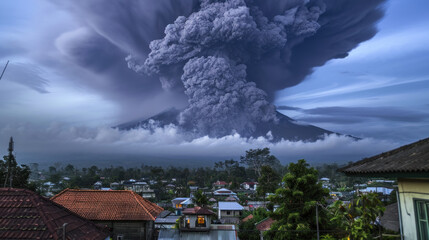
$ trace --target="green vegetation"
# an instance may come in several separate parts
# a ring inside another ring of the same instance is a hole
[[[194,194],[194,195],[193,199],[192,199],[195,204],[196,205],[202,207],[207,205],[208,203],[208,199],[206,195],[205,196],[201,190],[197,190]]]
[[[261,149],[251,149],[247,151],[246,150],[246,155],[241,157],[240,160],[240,164],[241,163],[248,166],[249,168],[253,170],[258,178],[261,176],[263,166],[280,167],[281,167],[280,161],[274,156],[270,154],[270,149],[268,148],[265,148]]]
[[[1,187],[27,188],[34,190],[36,186],[29,184],[28,180],[30,175],[30,170],[28,166],[24,165],[18,166],[17,162],[13,153],[13,140],[11,137],[8,149],[9,153],[3,157],[3,160],[0,159],[0,181]]]
[[[243,215],[243,219],[248,216],[251,215],[253,216],[248,220],[244,222],[242,220],[239,225],[239,230],[240,230],[238,234],[240,239],[253,240],[258,240],[260,239],[260,235],[258,230],[256,229],[255,225],[269,216],[269,212],[264,208],[258,208],[251,212],[247,212]]]
[[[257,194],[265,199],[266,193],[274,193],[278,187],[280,182],[280,177],[278,173],[273,170],[270,166],[262,166],[261,171],[261,175],[258,179],[258,181]]]
[[[335,202],[331,208],[333,217],[331,219],[337,227],[338,233],[335,237],[338,239],[347,239],[360,240],[373,239],[373,235],[377,233],[374,224],[376,221],[377,217],[382,215],[385,209],[382,202],[378,199],[378,195],[372,193],[370,194],[366,194],[359,196],[347,205],[340,201]]]
[[[269,215],[276,221],[265,235],[271,239],[311,239],[316,236],[316,232],[312,230],[317,229],[316,222],[316,204],[324,203],[325,198],[329,196],[329,191],[323,188],[318,181],[318,177],[317,170],[311,167],[303,160],[299,160],[298,163],[291,163],[288,168],[289,172],[283,177],[282,186],[276,190],[275,194],[269,197],[270,202],[279,206],[274,212]],[[319,211],[319,224],[326,229],[329,225],[327,216]]]

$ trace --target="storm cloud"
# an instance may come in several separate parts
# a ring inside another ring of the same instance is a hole
[[[401,108],[399,107],[322,107],[310,109],[305,109],[294,107],[284,106],[280,106],[276,108],[280,110],[296,111],[301,112],[302,116],[297,116],[296,119],[301,121],[313,123],[334,123],[339,124],[362,123],[376,119],[386,122],[392,122],[413,123],[422,122],[429,119],[429,111],[419,111]]]

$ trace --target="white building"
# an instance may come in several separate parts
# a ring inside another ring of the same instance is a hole
[[[350,176],[397,178],[398,188],[397,192],[399,209],[399,222],[402,240],[424,240],[429,239],[429,138],[417,142],[359,161],[344,168],[341,171]]]
[[[236,193],[234,193],[234,192],[230,190],[225,188],[220,188],[222,189],[219,189],[213,192],[214,195],[217,196],[225,196],[236,195]]]

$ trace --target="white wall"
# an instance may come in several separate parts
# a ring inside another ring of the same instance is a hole
[[[402,217],[402,224],[403,230],[404,240],[417,240],[417,231],[415,209],[414,203],[414,199],[425,199],[429,200],[429,179],[398,179],[398,185],[399,199],[401,208],[400,209]]]

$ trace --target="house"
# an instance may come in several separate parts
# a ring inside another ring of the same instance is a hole
[[[232,195],[230,196],[225,199],[224,200],[224,201],[231,202],[237,202],[239,200],[237,196],[236,195]]]
[[[197,206],[193,208],[187,208],[183,210],[183,216],[180,220],[179,227],[180,231],[209,231],[210,229],[211,221],[211,217],[215,213],[206,208],[202,208],[202,207]]]
[[[176,198],[170,201],[172,202],[172,206],[175,210],[176,215],[182,215],[182,210],[186,208],[187,208],[188,205],[193,204],[192,200],[191,198],[179,197],[181,198]]]
[[[220,180],[216,181],[217,182],[213,183],[213,186],[215,189],[224,188],[228,185],[225,181],[218,181]]]
[[[256,228],[260,233],[260,239],[263,240],[263,233],[271,229],[271,225],[276,221],[271,218],[267,218],[257,223],[256,224]]]
[[[159,230],[160,229],[166,229],[166,228],[170,229],[175,227],[176,221],[181,217],[167,210],[163,210],[156,218],[155,223],[155,229]]]
[[[96,190],[84,190],[66,189],[50,199],[80,216],[100,225],[106,226],[111,229],[114,239],[122,240],[131,239],[151,239],[154,226],[155,217],[159,215],[163,210],[162,208],[138,195],[138,194],[128,190],[112,190],[108,191]]]
[[[223,223],[227,223],[236,224],[239,222],[239,219],[242,214],[243,209],[245,208],[238,203],[236,202],[219,202],[218,205],[218,216],[219,220]]]
[[[378,155],[358,161],[339,170],[349,176],[366,177],[373,177],[378,178],[382,177],[389,178],[396,178],[398,185],[397,193],[399,208],[399,219],[401,234],[404,240],[419,239],[428,239],[429,233],[429,203],[429,138],[428,138]]]
[[[250,214],[241,220],[242,222],[246,222],[254,218],[253,214]]]
[[[113,190],[118,190],[120,188],[120,184],[116,182],[114,182],[110,184],[110,188]]]
[[[258,183],[256,182],[243,182],[241,185],[242,188],[246,190],[254,190],[256,191]]]
[[[150,187],[146,182],[136,181],[131,181],[132,179],[130,181],[126,182],[123,183],[123,185],[125,190],[130,190],[140,195],[144,198],[155,198],[155,194],[154,190],[150,188]]]
[[[109,239],[109,234],[107,230],[100,227],[90,221],[83,218],[60,205],[29,190],[8,188],[0,188],[0,239],[65,239],[70,240],[74,239],[91,240],[98,240]]]
[[[102,188],[102,182],[98,181],[95,183],[94,182],[93,188],[96,190],[101,190]]]
[[[219,189],[213,192],[214,196],[227,196],[236,195],[236,193],[235,193],[230,190],[225,188],[220,188],[222,189]]]
[[[382,187],[366,187],[368,188],[360,189],[359,188],[359,192],[366,193],[379,193],[383,195],[390,195],[391,193],[394,189],[390,188]]]

